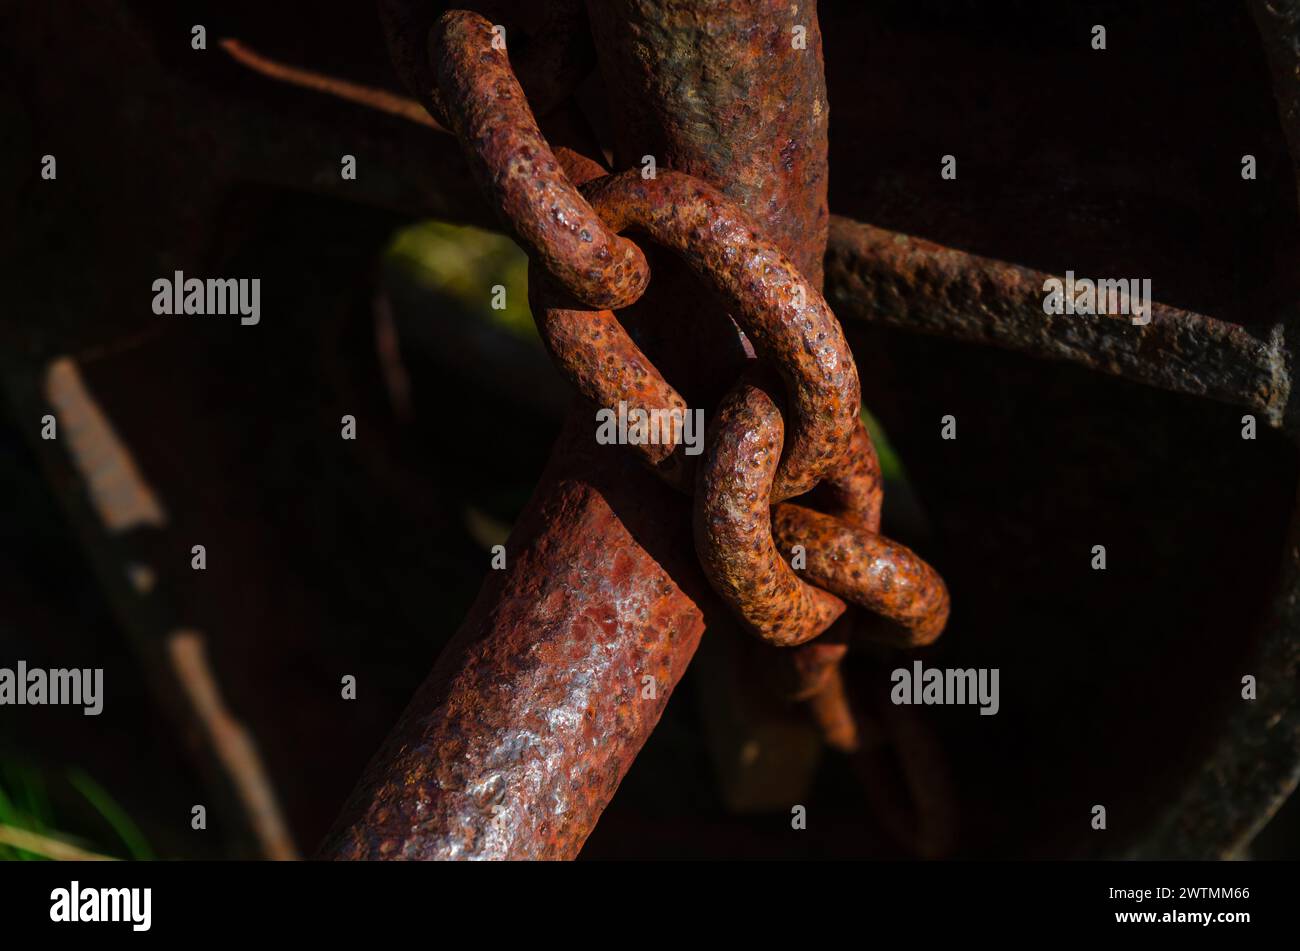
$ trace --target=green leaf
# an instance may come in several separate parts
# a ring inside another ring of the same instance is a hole
[[[155,857],[142,832],[121,807],[104,789],[81,769],[70,769],[68,773],[68,780],[113,830],[133,859],[148,861]]]

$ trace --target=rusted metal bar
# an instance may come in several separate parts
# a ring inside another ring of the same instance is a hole
[[[574,414],[534,497],[507,544],[507,569],[492,574],[465,622],[364,777],[322,854],[331,858],[406,859],[527,858],[561,859],[575,856],[661,714],[704,629],[704,616],[682,580],[695,576],[684,502],[631,458],[596,452],[588,413]]]
[[[1288,352],[1277,329],[1265,336],[1215,318],[1156,303],[1149,326],[1131,326],[1119,320],[1046,315],[1041,311],[1042,282],[1051,275],[942,246],[922,239],[831,215],[827,297],[843,320],[855,319],[1024,352],[1042,358],[1063,360],[1146,384],[1241,405],[1261,414],[1272,426],[1282,425],[1291,389]],[[464,189],[469,173],[449,139],[399,129],[364,129],[367,162],[382,161],[373,174],[347,185],[350,194],[390,207],[417,208],[446,219],[493,226],[491,214]],[[241,142],[247,153],[238,160],[252,178],[274,184],[300,183],[301,170],[283,163],[300,152],[286,141],[339,139],[339,133],[310,116],[297,116],[287,128],[282,115],[264,117],[254,105],[242,105],[229,124],[256,130],[251,136],[219,135],[216,140]],[[417,101],[268,60],[233,40],[223,45],[240,63],[273,78],[426,125],[434,125]],[[1296,54],[1286,38],[1300,32],[1300,5],[1255,2],[1251,3],[1274,73],[1285,78]],[[1279,111],[1290,142],[1300,141],[1300,97],[1279,85]],[[707,167],[727,145],[721,141],[715,149],[702,149],[674,168]],[[725,133],[745,132],[732,117],[711,115],[706,119]],[[812,161],[801,173],[807,181],[825,180],[825,162]],[[224,125],[229,106],[207,110],[218,127]],[[725,187],[758,195],[761,189],[736,180]],[[337,149],[355,148],[355,122]],[[813,277],[818,269],[803,258],[800,270]],[[999,294],[1008,285],[1017,293],[1009,298]],[[614,69],[636,72],[628,64],[613,64]],[[809,80],[788,75],[795,87]],[[628,162],[640,159],[628,148]],[[809,116],[791,116],[792,125]]]
[[[830,241],[826,260],[827,296],[839,316],[1023,352],[1041,358],[1063,360],[1145,384],[1234,403],[1258,412],[1270,425],[1282,426],[1291,390],[1289,359],[1282,335],[1275,327],[1267,336],[1212,317],[1156,303],[1149,326],[1132,326],[1121,320],[1047,315],[1042,310],[1042,282],[1053,275],[972,254],[837,216],[830,216]],[[493,226],[492,215],[463,188],[469,174],[448,139],[399,130],[365,130],[367,162],[382,161],[366,179],[348,184],[348,191],[378,205],[422,209],[443,218]],[[301,170],[280,165],[299,153],[286,140],[338,138],[340,134],[309,116],[298,116],[287,129],[281,116],[264,118],[255,106],[241,106],[241,115],[230,124],[261,131],[249,136],[217,136],[222,141],[242,142],[246,152],[237,161],[253,179],[276,184],[300,183]],[[268,60],[233,40],[222,45],[237,61],[269,77],[428,126],[434,125],[417,101]],[[1285,25],[1300,18],[1296,6],[1252,4],[1275,74],[1289,69]],[[1290,141],[1300,139],[1300,97],[1279,90],[1279,110]],[[228,107],[210,110],[214,122],[223,125]],[[805,174],[813,179],[825,169],[815,163]],[[337,149],[355,148],[353,131]],[[693,157],[696,162],[708,164],[708,154]],[[429,148],[438,156],[430,165]]]
[[[688,504],[620,448],[594,445],[592,408],[585,404],[572,415],[545,476],[509,542],[507,568],[490,578],[464,625],[362,779],[320,854],[332,858],[568,858],[577,853],[656,721],[702,634],[709,596],[692,553]],[[745,209],[818,286],[825,215],[825,98],[815,13],[808,4],[781,4],[765,0],[689,9],[674,0],[591,5],[590,9],[621,149],[635,159],[653,150],[661,167],[684,169],[714,184]],[[625,316],[672,340],[691,339],[699,293],[688,283],[675,283],[672,266],[655,270],[655,285]],[[745,355],[730,327],[730,346],[692,353],[693,379],[732,379]],[[726,130],[701,128],[685,118],[688,109],[725,122]],[[791,12],[807,30],[806,49],[791,47]],[[817,105],[789,110],[791,99]],[[622,72],[641,53],[634,73]]]
[[[827,222],[827,132],[829,116],[816,5],[812,0],[745,0],[729,3],[670,0],[589,0],[588,10],[599,63],[617,110],[614,132],[616,165],[623,168],[640,167],[646,154],[654,156],[658,166],[684,172],[714,184],[758,221],[763,230],[795,263],[801,273],[820,289]]]
[[[1044,312],[1044,282],[1052,275],[938,245],[927,240],[832,216],[826,264],[827,298],[843,321],[857,320],[1023,352],[1034,357],[1063,360],[1145,384],[1240,405],[1256,411],[1273,426],[1282,426],[1291,394],[1289,359],[1280,326],[1263,339],[1241,326],[1157,303],[1151,305],[1150,323],[1135,326],[1127,317],[1051,315]]]
[[[271,79],[394,116],[441,131],[448,131],[429,114],[417,100],[382,89],[344,80],[333,76],[278,61],[261,54],[236,38],[226,38],[220,41],[220,47],[238,63]]]

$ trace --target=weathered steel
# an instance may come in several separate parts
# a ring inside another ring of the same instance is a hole
[[[699,639],[710,597],[691,549],[689,505],[621,448],[594,446],[592,409],[586,402],[576,411],[526,514],[512,533],[506,570],[492,574],[468,620],[359,784],[321,854],[327,857],[567,857],[575,855],[648,735]],[[616,126],[636,120],[637,133],[614,132],[635,152],[643,135],[653,135],[662,166],[688,170],[721,189],[755,219],[817,287],[825,216],[825,113],[819,37],[811,10],[801,21],[809,25],[807,49],[770,58],[755,58],[746,68],[747,94],[714,82],[704,88],[678,87],[669,100],[692,97],[694,108],[726,118],[746,174],[733,178],[730,157],[714,153],[718,141],[692,134],[685,125],[656,128],[657,90],[675,82],[678,68],[697,76],[750,51],[760,38],[790,46],[786,14],[771,22],[774,4],[760,0],[694,19],[694,40],[685,32],[671,62],[646,63],[639,77],[655,88],[633,89],[620,77],[606,77]],[[700,319],[689,311],[697,293],[684,283],[677,297],[661,298],[654,287],[625,317],[640,327],[690,340]],[[715,337],[732,345],[686,352],[693,380],[732,379],[744,354],[733,328]],[[618,56],[633,43],[632,23],[615,15],[599,30],[598,52]],[[821,107],[817,123],[787,114],[789,88],[817,90]],[[656,268],[656,285],[671,293],[674,267]],[[645,676],[656,677],[654,699],[641,699]]]
[[[679,254],[696,276],[714,291],[752,343],[757,355],[781,373],[793,414],[793,426],[772,487],[772,498],[780,500],[808,491],[843,459],[858,422],[860,395],[856,369],[841,327],[818,292],[774,244],[760,236],[746,213],[709,184],[668,170],[647,181],[634,171],[594,180],[582,188],[599,214],[616,232],[634,226]],[[605,313],[583,334],[579,329],[588,314],[567,308],[549,308],[540,315],[539,326],[550,349],[580,391],[599,405],[616,408],[620,403],[663,410],[684,407],[686,402],[667,384],[620,325]],[[663,444],[645,448],[648,462],[655,466],[672,453],[676,442],[671,438]]]
[[[536,115],[545,116],[563,100],[596,65],[582,0],[551,0],[535,3],[519,3],[514,0],[479,0],[472,5],[476,14],[504,30],[502,37],[509,49],[512,71],[519,80]],[[437,118],[442,118],[442,108],[437,95],[436,59],[429,58],[430,32],[442,14],[457,4],[436,0],[379,0],[377,5],[391,61],[407,91]]]
[[[804,582],[781,557],[772,540],[769,506],[778,460],[782,455],[783,418],[771,395],[762,386],[745,380],[722,402],[709,429],[705,459],[698,473],[694,524],[696,549],[710,582],[751,631],[772,644],[784,647],[799,645],[821,634],[846,608],[841,600]]]
[[[840,467],[818,486],[813,495],[817,508],[864,532],[879,533],[883,503],[883,478],[876,449],[864,424],[859,420],[852,435],[848,454]]]
[[[889,639],[897,646],[912,648],[930,644],[941,634],[948,617],[949,601],[946,588],[938,573],[906,547],[874,533],[856,530],[834,518],[788,502],[774,507],[772,531],[781,552],[789,557],[794,544],[803,546],[807,559],[806,578],[813,584],[861,606],[891,622],[895,635]]]
[[[491,573],[463,626],[368,769],[321,854],[338,859],[574,858],[657,720],[693,654],[704,627],[703,614],[681,579],[698,578],[690,553],[689,526],[681,499],[631,459],[595,451],[589,414],[573,415],[533,498],[507,543],[507,570]]]
[[[1280,326],[1263,339],[1241,326],[1153,302],[1149,324],[1135,325],[1128,317],[1051,315],[1044,312],[1044,283],[1051,275],[942,246],[926,240],[833,216],[826,262],[827,298],[843,317],[1024,352],[1035,357],[1064,360],[1157,387],[1211,398],[1251,408],[1276,427],[1282,424],[1291,392],[1288,354]]]
[[[588,11],[599,63],[616,110],[614,131],[616,167],[639,168],[645,155],[654,155],[659,168],[670,168],[709,182],[746,210],[816,288],[820,288],[827,223],[827,132],[829,115],[822,64],[821,36],[813,0],[745,0],[731,3],[672,0],[589,0]],[[803,28],[802,49],[796,45],[796,27]]]
[[[649,277],[648,265],[638,246],[612,232],[570,182],[537,125],[503,48],[498,46],[491,22],[467,11],[451,11],[440,18],[430,35],[430,56],[437,65],[439,103],[463,147],[479,185],[530,256],[544,264],[551,277],[582,302],[593,307],[625,307],[644,293]]]

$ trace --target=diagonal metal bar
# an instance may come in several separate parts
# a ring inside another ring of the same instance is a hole
[[[919,238],[832,215],[826,265],[826,296],[840,317],[1017,351],[1036,357],[1066,361],[1148,385],[1240,405],[1261,414],[1274,427],[1283,425],[1292,389],[1287,348],[1280,324],[1261,337],[1239,325],[1158,303],[1152,304],[1150,323],[1135,326],[1127,317],[1051,315],[1044,313],[1044,282],[1054,275],[953,249]]]
[[[711,601],[692,552],[688,504],[615,447],[594,446],[592,409],[575,409],[545,475],[508,545],[507,568],[487,582],[469,617],[364,775],[321,853],[327,858],[570,858],[576,855],[651,731],[699,642]],[[747,209],[800,266],[815,274],[822,255],[825,212],[825,95],[816,11],[810,2],[751,0],[729,6],[662,0],[621,0],[589,7],[606,85],[617,108],[619,164],[634,165],[651,150],[663,167],[685,170],[710,181]],[[643,301],[626,311],[629,320],[656,328],[676,354],[692,353],[694,380],[732,380],[743,354],[734,329],[698,301],[699,291],[665,259]],[[730,344],[694,351],[682,346],[701,323],[724,329]],[[796,91],[822,106],[816,113],[785,108]],[[789,41],[791,22],[807,26],[807,47],[798,50]],[[688,118],[697,112],[727,123],[726,134]],[[719,143],[746,143],[734,153]]]

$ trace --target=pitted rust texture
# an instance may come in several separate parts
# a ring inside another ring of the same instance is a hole
[[[537,265],[529,264],[529,300],[542,340],[558,369],[584,397],[598,407],[618,410],[619,402],[625,402],[629,411],[676,410],[685,414],[688,405],[629,336],[612,311],[576,309],[576,304],[561,305],[565,298]],[[670,428],[661,430],[661,442],[629,446],[654,472],[676,489],[689,494],[692,488],[693,460],[685,454],[685,447],[674,440],[677,434]]]
[[[563,858],[575,855],[654,724],[696,646],[703,624],[703,591],[680,498],[624,454],[599,453],[591,438],[593,421],[586,403],[571,419],[537,495],[510,538],[508,571],[492,574],[471,615],[362,779],[323,854],[343,858]],[[669,104],[714,114],[732,131],[722,140],[687,123],[660,130],[659,179],[647,182],[630,173],[584,186],[614,230],[636,226],[672,249],[735,309],[750,338],[686,358],[668,355],[674,378],[726,384],[748,346],[784,377],[794,430],[814,432],[782,473],[783,420],[767,390],[737,388],[730,402],[758,412],[729,415],[725,455],[711,481],[699,473],[695,529],[713,519],[715,564],[746,603],[766,597],[776,642],[793,644],[816,635],[845,609],[837,597],[802,583],[781,559],[770,536],[770,505],[779,471],[778,499],[831,477],[828,508],[849,517],[871,520],[870,465],[843,459],[859,435],[857,374],[839,326],[818,293],[825,228],[825,101],[815,15],[803,6],[748,0],[719,13],[684,14],[698,34],[685,29],[672,56],[640,64]],[[622,359],[599,341],[584,353],[582,318],[605,334],[623,333],[613,315],[585,313],[621,304],[593,298],[580,273],[565,278],[552,243],[573,232],[548,232],[528,215],[548,210],[523,188],[536,167],[548,177],[540,186],[573,198],[573,185],[602,171],[591,161],[569,161],[559,172],[501,52],[491,50],[486,20],[455,13],[433,39],[440,97],[488,195],[531,248],[539,293],[582,316],[551,321],[555,337],[596,394]],[[675,291],[659,303],[670,339],[689,339],[690,325],[715,309],[694,299],[677,261],[655,259]],[[830,685],[845,647],[835,642],[790,657],[806,690]],[[609,83],[616,127],[655,121],[647,91]],[[603,21],[602,35],[629,57],[635,29],[616,19]],[[760,542],[757,551],[732,561],[727,534]],[[806,50],[790,47],[790,16],[808,28]],[[718,62],[730,63],[746,88],[719,81]],[[813,88],[813,118],[787,105]],[[710,74],[704,89],[677,85],[679,75]],[[657,699],[640,700],[645,675],[655,677]],[[745,462],[746,440],[767,452]],[[667,170],[691,168],[712,185]],[[531,221],[541,246],[525,239]]]
[[[834,518],[788,502],[773,508],[772,530],[780,550],[788,555],[794,544],[802,545],[806,552],[806,577],[813,583],[892,622],[898,646],[915,647],[932,643],[942,632],[949,613],[948,591],[938,573],[908,548],[877,534],[856,530]]]
[[[779,554],[772,540],[769,499],[782,447],[783,425],[779,407],[761,385],[743,379],[721,403],[709,431],[704,459],[697,476],[694,516],[694,534],[698,557],[711,584],[754,634],[779,647],[805,643],[823,632],[846,608],[841,600],[802,581]]]
[[[430,35],[430,56],[435,63],[439,103],[465,152],[475,178],[493,206],[534,260],[539,260],[562,287],[589,307],[612,308],[627,306],[643,293],[649,278],[648,263],[635,244],[612,233],[577,191],[542,135],[503,50],[493,48],[492,23],[467,11],[449,11],[438,20]]]
[[[671,168],[714,184],[756,220],[764,234],[782,249],[815,287],[820,288],[827,227],[827,135],[829,112],[822,63],[821,37],[814,0],[743,0],[739,2],[686,3],[681,0],[588,0],[588,12],[601,71],[621,112],[615,132],[616,167],[639,167],[644,154],[654,154],[659,168]]]
[[[700,279],[720,296],[760,357],[781,374],[795,421],[773,485],[773,500],[789,498],[809,490],[844,458],[859,421],[859,383],[852,355],[839,324],[820,294],[777,246],[760,236],[749,216],[710,184],[667,170],[649,181],[634,171],[596,179],[583,186],[583,194],[614,231],[637,228],[677,253]],[[545,341],[576,385],[599,406],[616,407],[621,400],[635,406],[637,398],[663,399],[662,409],[686,404],[643,355],[612,315],[547,312],[538,322]],[[635,447],[652,466],[662,461],[665,447]],[[590,334],[580,333],[585,321],[593,325]]]
[[[572,416],[534,498],[510,538],[507,571],[493,572],[468,617],[384,746],[370,763],[321,854],[332,859],[570,859],[575,857],[659,717],[696,648],[705,623],[697,602],[698,572],[690,555],[689,525],[680,497],[643,471],[630,457],[595,453],[587,417]],[[645,696],[645,676],[654,678],[655,697]]]
[[[829,475],[816,489],[813,497],[819,509],[862,531],[873,533],[879,533],[883,506],[883,481],[877,452],[864,424],[859,420],[853,432],[848,453],[840,467]]]
[[[1043,312],[1044,283],[1051,275],[835,216],[832,220],[826,260],[827,297],[843,317],[993,346],[1063,361],[1155,386],[1244,406],[1264,415],[1274,427],[1282,425],[1291,389],[1287,349],[1279,326],[1263,340],[1241,326],[1154,302],[1148,325],[1133,325],[1127,317],[1050,315]]]

